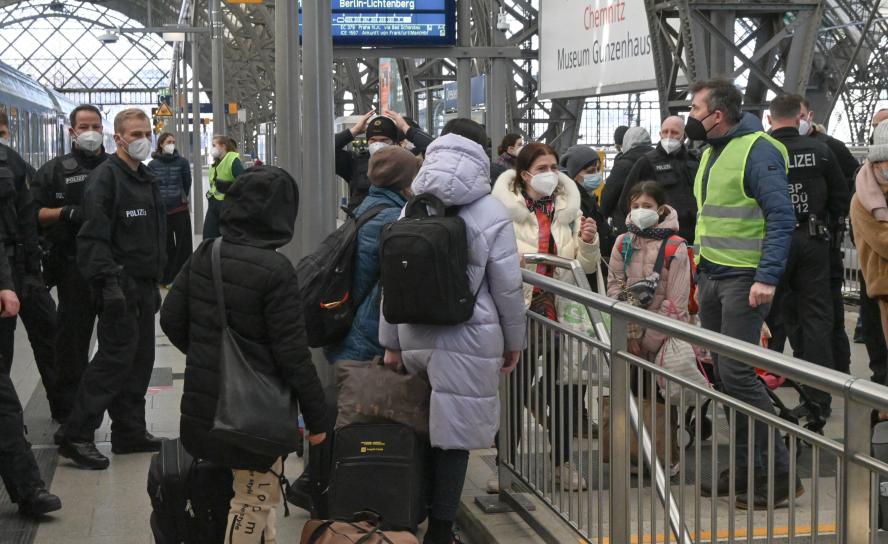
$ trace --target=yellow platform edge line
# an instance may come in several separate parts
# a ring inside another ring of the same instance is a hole
[[[632,535],[630,542],[632,544],[657,544],[666,542],[666,534],[657,534],[655,540],[649,535],[643,535],[640,540],[638,535]],[[820,524],[817,531],[819,535],[834,534],[836,531],[836,524]],[[810,525],[800,525],[795,528],[794,535],[800,537],[812,535],[812,529]],[[789,527],[775,527],[771,536],[778,537],[789,536]],[[768,536],[768,532],[767,528],[754,528],[752,536],[755,538]],[[717,530],[715,537],[716,540],[728,539],[731,536],[727,529]],[[711,531],[704,531],[699,535],[699,540],[707,542],[713,540],[713,535]],[[734,531],[734,538],[744,538],[748,535],[745,527]],[[578,539],[578,544],[583,544],[586,542],[600,542],[597,540],[590,540]],[[599,541],[603,544],[610,544],[610,538],[606,537]],[[696,541],[698,537],[692,532],[691,537]],[[676,542],[675,536],[671,536],[670,542]]]

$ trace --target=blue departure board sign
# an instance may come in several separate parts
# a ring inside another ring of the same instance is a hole
[[[349,46],[453,46],[456,42],[456,0],[332,0],[332,28],[334,45]],[[300,8],[300,34],[302,21]]]

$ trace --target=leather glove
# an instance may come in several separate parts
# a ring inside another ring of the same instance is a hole
[[[62,208],[59,217],[60,221],[67,222],[76,225],[82,224],[84,219],[81,206],[77,205],[67,205]]]
[[[106,313],[113,316],[124,316],[127,311],[126,299],[117,277],[107,277],[101,288],[100,304],[97,310],[101,313]]]
[[[46,291],[47,289],[42,277],[38,274],[29,274],[22,277],[20,289],[21,291],[21,300],[27,300],[32,296]]]

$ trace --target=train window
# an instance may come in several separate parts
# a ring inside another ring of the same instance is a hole
[[[31,115],[32,134],[33,136],[32,140],[33,144],[32,165],[36,168],[43,164],[45,162],[44,127],[42,121],[42,117],[39,113],[33,112]]]
[[[31,155],[32,148],[30,136],[30,130],[29,113],[26,111],[21,111],[21,135],[20,140],[22,144],[19,150],[19,154],[28,162],[31,162]]]
[[[20,150],[21,146],[19,141],[18,118],[18,109],[13,105],[9,110],[9,119],[10,125],[9,125],[11,145],[13,149]]]

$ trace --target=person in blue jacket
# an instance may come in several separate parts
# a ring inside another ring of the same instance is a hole
[[[759,119],[741,110],[742,94],[729,80],[716,79],[695,84],[691,88],[693,97],[685,132],[690,139],[708,142],[709,147],[703,154],[694,184],[698,213],[695,241],[697,247],[700,316],[703,327],[753,344],[760,343],[762,326],[785,268],[796,220],[788,189],[788,152],[782,144],[765,133]],[[761,421],[755,424],[753,458],[748,458],[748,420],[738,413],[736,429],[736,470],[734,474],[738,508],[760,508],[768,505],[768,429]],[[764,384],[757,378],[754,367],[726,356],[714,355],[716,384],[727,394],[764,411],[775,413]],[[774,505],[782,506],[804,492],[801,481],[790,482],[788,454],[783,440],[776,439],[774,443]],[[729,494],[731,472],[726,470],[701,486],[704,496],[720,496]],[[747,469],[754,470],[755,488],[747,489]]]
[[[381,231],[385,225],[397,221],[406,203],[410,186],[419,169],[417,158],[410,152],[398,146],[386,146],[375,153],[370,159],[368,167],[368,177],[371,184],[367,196],[354,212],[355,218],[380,205],[387,206],[358,230],[354,273],[352,285],[352,294],[360,303],[349,332],[341,342],[325,349],[325,354],[331,363],[341,360],[367,361],[385,353],[379,342],[380,288],[378,283],[380,272],[379,247]]]
[[[157,146],[148,167],[154,172],[160,193],[166,209],[167,237],[167,262],[160,283],[167,286],[172,283],[182,266],[191,255],[193,250],[191,221],[189,210],[189,198],[192,180],[190,163],[177,152],[175,135],[166,131],[158,137]]]

